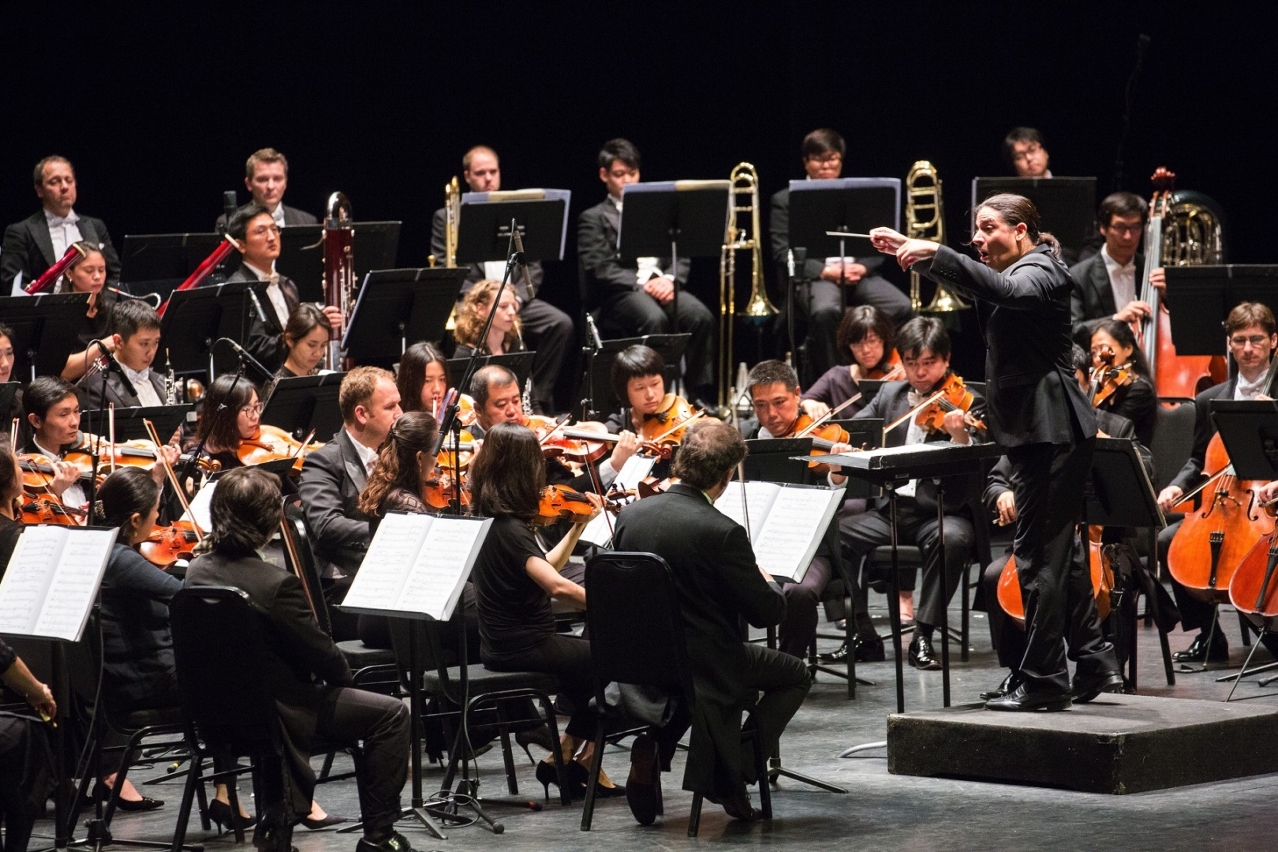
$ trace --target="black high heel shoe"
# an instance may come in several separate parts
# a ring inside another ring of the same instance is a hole
[[[309,830],[318,830],[344,823],[349,822],[348,818],[329,813],[325,817],[318,819],[313,819],[308,816],[300,819],[301,824]]]
[[[536,745],[551,753],[556,750],[556,744],[550,734],[549,727],[544,723],[536,728],[516,732],[515,737],[516,743],[523,748],[530,761],[535,764],[537,761],[531,757],[529,746]]]
[[[577,762],[570,760],[564,763],[564,776],[570,798],[579,798],[584,797],[585,786],[589,776],[588,771]],[[549,801],[549,785],[559,786],[559,778],[554,762],[539,761],[535,773],[536,780],[543,785],[546,800]]]
[[[256,820],[250,816],[243,816],[233,813],[229,804],[218,799],[214,799],[208,803],[207,814],[210,820],[218,826],[218,834],[222,834],[224,830],[229,829],[233,830],[237,824],[240,829],[249,829],[254,827]]]
[[[138,800],[127,800],[121,797],[116,799],[116,807],[122,812],[143,812],[155,810],[163,806],[164,802],[153,798],[143,797]],[[108,801],[113,789],[100,779],[94,787],[93,797],[104,802]]]

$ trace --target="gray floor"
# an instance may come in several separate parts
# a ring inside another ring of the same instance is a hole
[[[1189,850],[1273,848],[1268,804],[1278,797],[1278,774],[1144,794],[1108,796],[1011,785],[890,775],[882,748],[851,760],[836,755],[848,745],[885,739],[885,717],[895,709],[891,662],[860,667],[877,685],[860,687],[856,701],[846,699],[844,682],[822,674],[781,742],[786,767],[847,787],[848,795],[835,795],[784,779],[774,794],[775,819],[769,824],[745,825],[729,821],[719,808],[706,804],[698,840],[685,837],[691,795],[678,790],[682,758],[664,784],[666,816],[649,829],[635,825],[623,798],[599,802],[592,833],[579,832],[580,802],[564,809],[555,800],[541,813],[493,807],[505,830],[499,837],[477,826],[449,828],[447,840],[435,840],[411,822],[401,825],[415,849],[552,850],[684,849],[722,843],[737,848],[920,850],[1051,849],[1055,852],[1098,849]],[[1155,631],[1140,630],[1140,693],[1224,701],[1229,685],[1215,682],[1216,674],[1179,674],[1174,688],[1165,685]],[[953,665],[954,703],[968,702],[1001,679],[982,616],[975,614],[971,662]],[[151,814],[119,814],[112,827],[116,838],[170,838],[181,789],[179,785],[145,786],[144,793],[169,800],[165,807]],[[941,674],[906,668],[906,710],[941,707]],[[308,831],[298,827],[293,840],[299,852],[332,852],[354,848],[355,835]],[[358,810],[353,780],[321,787],[316,797],[332,812],[355,816]],[[498,752],[480,757],[481,793],[496,797],[505,794]],[[519,786],[524,796],[542,797],[531,766],[519,750]],[[233,850],[233,836],[204,835],[195,820],[191,841],[203,841],[210,850]],[[1223,619],[1232,644],[1231,666],[1240,666],[1245,655],[1232,612]],[[622,750],[608,752],[604,766],[617,781],[624,782],[629,760]],[[1266,703],[1276,701],[1252,679],[1240,685],[1238,695]],[[436,784],[442,772],[432,766],[426,773],[426,789]],[[1174,633],[1172,650],[1186,647],[1191,637]]]

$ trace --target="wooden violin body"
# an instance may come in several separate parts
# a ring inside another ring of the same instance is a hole
[[[595,516],[596,506],[584,495],[564,485],[547,485],[541,492],[537,516],[533,520],[534,524],[549,525],[565,520],[575,523],[586,523]]]
[[[256,437],[242,441],[236,453],[242,465],[249,466],[284,459],[294,459],[293,472],[300,473],[306,453],[320,448],[324,444],[317,442],[304,444],[282,429],[266,424],[261,424]]]

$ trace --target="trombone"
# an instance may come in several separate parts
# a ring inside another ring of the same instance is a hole
[[[445,186],[445,248],[443,260],[443,268],[455,268],[461,193],[458,178],[454,175]],[[455,328],[456,314],[456,303],[446,322],[446,331],[452,332]],[[428,257],[428,267],[435,268],[441,259],[432,253]]]
[[[721,408],[729,403],[729,388],[733,381],[733,334],[737,314],[735,297],[736,255],[737,251],[749,251],[751,259],[751,292],[742,313],[752,324],[761,325],[779,312],[768,298],[762,276],[762,253],[758,177],[754,165],[742,161],[730,173],[731,188],[730,193],[731,208],[720,262],[720,322],[718,372],[718,403]],[[741,219],[747,214],[751,218],[743,228]]]
[[[944,216],[941,180],[935,168],[929,161],[921,160],[913,164],[906,178],[906,204],[905,213],[907,237],[944,243]],[[921,277],[919,272],[910,269],[910,291],[911,309],[916,313],[945,313],[968,309],[969,305],[938,282],[932,303],[922,306],[920,295]]]

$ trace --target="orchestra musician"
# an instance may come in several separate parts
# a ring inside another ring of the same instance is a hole
[[[23,852],[27,847],[41,806],[56,786],[51,745],[44,726],[37,720],[18,713],[0,714],[0,812],[5,828],[5,852]],[[0,680],[6,688],[26,701],[34,711],[48,719],[57,717],[57,706],[50,687],[37,679],[16,652],[0,637]]]
[[[449,383],[448,362],[441,352],[430,343],[418,342],[408,347],[401,358],[395,375],[403,412],[426,411],[432,413],[437,419],[443,416],[439,408],[447,392]]]
[[[260,559],[258,553],[276,533],[281,523],[281,497],[275,478],[254,467],[232,470],[221,478],[210,502],[211,530],[188,569],[185,586],[233,586],[245,591],[255,611],[266,619],[264,663],[275,699],[281,708],[283,751],[279,761],[262,761],[259,767],[259,819],[253,835],[254,845],[264,852],[289,852],[294,817],[310,811],[315,778],[309,763],[309,745],[316,738],[363,745],[355,751],[355,766],[364,835],[357,845],[358,852],[412,852],[409,842],[393,828],[400,815],[400,796],[407,774],[410,725],[408,709],[400,699],[352,688],[350,669],[333,639],[320,630],[301,582],[292,572]]]
[[[277,371],[282,364],[281,337],[286,322],[299,303],[298,291],[294,282],[276,271],[275,264],[281,251],[280,229],[268,208],[254,202],[239,208],[228,222],[226,235],[234,241],[242,256],[242,265],[227,279],[228,283],[243,281],[268,281],[266,299],[255,303],[250,326],[242,345],[270,371]],[[334,330],[340,330],[343,322],[340,309],[335,306],[327,306],[322,309]]]
[[[60,377],[40,376],[33,380],[26,389],[23,400],[25,416],[32,433],[31,440],[25,451],[47,457],[54,471],[45,489],[71,510],[84,509],[87,505],[86,493],[82,484],[80,471],[75,465],[62,460],[66,451],[81,444],[82,436],[79,430],[80,409],[74,387]]]
[[[974,477],[954,477],[944,482],[944,554],[940,550],[942,527],[937,518],[937,484],[930,480],[913,480],[897,488],[897,530],[900,541],[916,543],[924,557],[920,603],[915,609],[913,598],[915,579],[913,570],[900,572],[901,618],[915,617],[916,630],[907,652],[911,664],[924,671],[942,667],[931,642],[936,626],[941,623],[942,612],[959,585],[975,534],[966,510],[980,484]],[[892,424],[955,378],[950,368],[950,340],[942,322],[935,317],[916,317],[900,329],[896,346],[902,358],[906,379],[886,382],[869,405],[856,414],[856,418],[883,418],[885,425]],[[891,543],[890,504],[885,495],[868,512],[840,518],[840,534],[846,560],[856,564],[877,547]],[[944,415],[942,428],[930,433],[914,418],[888,431],[883,444],[888,447],[944,440],[963,445],[975,440],[968,418],[983,419],[985,401],[976,394],[968,412],[953,409]],[[942,593],[942,576],[950,596]]]
[[[1278,344],[1278,324],[1271,309],[1264,304],[1243,302],[1233,308],[1228,315],[1224,326],[1228,348],[1238,367],[1237,375],[1198,394],[1194,401],[1196,412],[1193,443],[1189,458],[1175,478],[1158,494],[1158,502],[1165,512],[1173,512],[1184,495],[1201,485],[1213,471],[1204,471],[1207,447],[1217,430],[1211,415],[1212,400],[1248,400],[1272,393],[1264,386],[1271,359]],[[1183,629],[1201,631],[1188,648],[1173,655],[1178,662],[1215,662],[1228,660],[1228,641],[1223,631],[1217,629],[1207,645],[1216,606],[1192,595],[1172,576],[1171,583]],[[1165,566],[1172,540],[1180,528],[1179,518],[1159,532],[1157,545],[1160,562]]]
[[[786,601],[775,581],[758,566],[746,530],[713,507],[746,454],[746,445],[737,430],[722,421],[705,419],[689,427],[672,470],[681,479],[666,492],[627,505],[617,520],[614,541],[618,550],[651,552],[667,560],[681,611],[696,700],[692,715],[690,747],[682,787],[721,805],[729,816],[741,820],[758,819],[745,785],[754,780],[752,764],[741,744],[741,716],[747,699],[761,693],[752,711],[765,754],[777,755],[780,736],[810,689],[810,676],[802,659],[742,640],[742,619],[759,628],[780,623],[786,614]],[[641,823],[651,822],[661,800],[658,768],[667,769],[683,726],[671,724],[659,732],[656,744],[645,734],[634,742],[629,785],[655,779],[628,794],[632,812]]]
[[[636,436],[647,422],[656,421],[662,425],[676,425],[664,412],[673,412],[677,398],[665,391],[665,361],[655,349],[636,343],[616,355],[610,368],[610,383],[616,398],[628,407],[613,415],[604,423],[609,432],[620,436],[617,449],[628,448],[637,440]],[[663,480],[669,469],[668,462],[658,460],[653,469],[653,475]],[[617,473],[629,454],[625,454],[619,463],[615,453],[609,465],[616,466]]]
[[[161,323],[156,311],[145,301],[134,299],[121,299],[111,312],[111,329],[108,346],[120,369],[109,368],[91,376],[82,377],[76,387],[82,411],[104,409],[112,404],[120,408],[164,406],[165,382],[163,376],[151,367],[159,347]]]
[[[22,472],[18,465],[17,457],[11,448],[8,441],[0,441],[0,579],[3,576],[23,528],[21,521],[21,508],[24,498]]]
[[[0,321],[0,384],[14,381],[13,370],[15,359],[14,349],[12,340],[13,330]],[[14,420],[22,421],[22,388],[17,388],[7,411],[0,411],[0,417],[4,418],[0,425],[0,434],[8,436],[13,427]]]
[[[105,289],[108,268],[102,251],[83,242],[79,244],[86,253],[69,266],[58,286],[58,292],[89,293],[88,306],[76,336],[85,349],[70,353],[61,372],[62,378],[74,382],[86,374],[93,358],[99,358],[111,351],[114,345],[110,333],[112,312],[117,300],[115,292]]]
[[[845,310],[837,331],[837,349],[841,352],[850,352],[852,359],[849,365],[836,364],[819,377],[803,394],[800,403],[804,413],[815,419],[824,416],[828,411],[860,393],[859,383],[864,380],[901,379],[905,374],[895,346],[896,328],[889,316],[871,305],[862,305]],[[847,406],[839,415],[847,420],[869,403],[866,399]]]
[[[1097,226],[1104,243],[1096,254],[1072,266],[1071,317],[1076,341],[1086,347],[1088,337],[1101,321],[1109,319],[1131,324],[1150,316],[1152,307],[1140,298],[1139,280],[1145,265],[1145,257],[1138,251],[1148,216],[1148,202],[1132,192],[1117,192],[1109,195],[1101,202],[1097,215]],[[1161,291],[1165,289],[1165,271],[1159,266],[1151,271],[1149,283]]]
[[[1069,303],[1071,279],[1058,258],[1059,248],[1054,236],[1041,232],[1038,213],[1031,201],[1018,195],[999,194],[985,200],[976,211],[972,244],[979,253],[979,263],[934,242],[908,238],[886,227],[871,230],[872,244],[883,253],[895,254],[902,269],[914,267],[937,282],[975,299],[986,336],[990,431],[1009,457],[1017,513],[1014,550],[1026,613],[1026,651],[1019,668],[1019,682],[1006,695],[987,700],[987,709],[1010,711],[1067,709],[1072,700],[1084,702],[1123,686],[1114,650],[1100,630],[1089,576],[1072,559],[1073,539],[1083,511],[1080,497],[1088,475],[1097,421],[1078,384],[1071,363]],[[1071,655],[1078,661],[1071,686],[1063,639],[1068,630],[1076,636]],[[1080,602],[1072,612],[1067,601]]]
[[[1050,158],[1045,146],[1044,137],[1037,128],[1018,126],[1009,131],[1003,142],[1004,154],[1009,164],[1013,169],[1016,176],[1026,178],[1051,178],[1052,174],[1048,166]]]
[[[312,303],[300,303],[293,309],[281,334],[281,345],[284,356],[284,362],[276,373],[276,377],[299,377],[315,375],[325,356],[332,332],[331,322],[321,307]]]
[[[605,200],[581,213],[578,223],[578,255],[580,275],[589,310],[598,310],[599,329],[605,338],[629,337],[680,332],[692,334],[685,352],[686,371],[683,377],[686,392],[694,400],[714,399],[714,319],[708,308],[694,295],[684,290],[691,266],[688,258],[679,258],[675,269],[670,258],[638,258],[635,264],[623,263],[618,253],[618,237],[621,224],[623,187],[640,181],[640,151],[626,139],[614,139],[604,144],[598,155],[599,177],[609,192]],[[678,316],[672,319],[676,281],[680,289],[677,302]]]
[[[795,295],[794,306],[807,321],[807,363],[812,373],[806,381],[823,374],[841,361],[842,346],[836,344],[836,332],[843,316],[844,297],[853,305],[872,305],[887,315],[896,327],[912,317],[910,301],[906,294],[876,273],[883,258],[871,257],[825,258],[808,257],[796,274],[809,285]],[[805,136],[801,146],[802,162],[807,180],[840,178],[847,148],[843,136],[830,128],[818,128]],[[773,261],[778,271],[778,281],[788,282],[789,224],[790,191],[787,187],[772,195],[769,225]]]
[[[786,438],[796,434],[801,414],[799,403],[801,392],[797,376],[792,368],[780,361],[768,360],[758,363],[749,374],[746,385],[760,426],[750,438]],[[778,631],[778,648],[783,652],[805,660],[808,649],[814,640],[818,622],[817,606],[833,572],[828,553],[822,544],[799,583],[786,583],[782,588],[787,610]],[[855,648],[858,660],[883,659],[883,646],[860,602],[860,594],[853,594],[859,638]],[[832,471],[827,476],[829,485],[840,486],[847,480],[843,474]],[[830,452],[848,452],[854,449],[843,440],[837,440]],[[862,505],[848,511],[864,510]]]
[[[562,369],[564,356],[568,352],[573,333],[573,320],[563,311],[536,295],[544,281],[544,271],[540,261],[529,261],[525,266],[514,271],[508,284],[515,292],[520,325],[528,346],[536,352],[531,373],[532,385],[531,404],[535,413],[550,414],[555,410],[553,395],[554,385]],[[472,148],[462,157],[463,177],[471,192],[495,192],[501,189],[501,173],[498,155],[489,147],[480,145]],[[484,279],[501,279],[505,272],[505,260],[471,265],[459,296],[464,297],[476,283]],[[446,211],[441,208],[435,211],[432,222],[431,251],[437,259],[445,256]]]
[[[220,463],[222,470],[244,466],[238,454],[241,446],[245,441],[258,437],[261,413],[264,407],[253,382],[239,375],[229,373],[218,377],[209,387],[203,399],[203,410],[196,433],[184,451],[193,451],[202,445],[204,455]]]
[[[502,294],[486,340],[479,340],[484,324],[492,310],[493,299],[501,285],[501,280],[486,279],[476,283],[463,298],[457,313],[454,335],[457,341],[457,347],[454,353],[455,358],[466,358],[478,349],[481,354],[498,355],[523,351],[517,299],[514,291],[508,286],[502,289]]]
[[[1157,398],[1145,355],[1138,345],[1129,323],[1108,319],[1098,321],[1091,335],[1090,350],[1093,369],[1102,369],[1107,353],[1116,367],[1128,365],[1132,374],[1129,383],[1120,385],[1096,407],[1100,410],[1114,412],[1131,421],[1142,444],[1151,446],[1157,413]]]
[[[120,262],[106,226],[101,219],[79,215],[73,209],[77,199],[77,182],[72,164],[64,157],[54,155],[43,158],[36,164],[33,176],[36,195],[40,198],[42,209],[26,219],[6,227],[0,252],[0,293],[22,294],[22,288],[36,279],[58,261],[73,244],[82,241],[101,251],[106,264],[107,280],[116,282],[120,274]]]
[[[267,147],[256,151],[246,159],[244,184],[252,196],[252,202],[263,207],[270,212],[278,227],[318,224],[318,219],[312,214],[283,204],[282,199],[287,188],[288,174],[288,162],[284,155],[275,149]],[[221,232],[228,221],[223,213],[216,221],[215,230]]]

